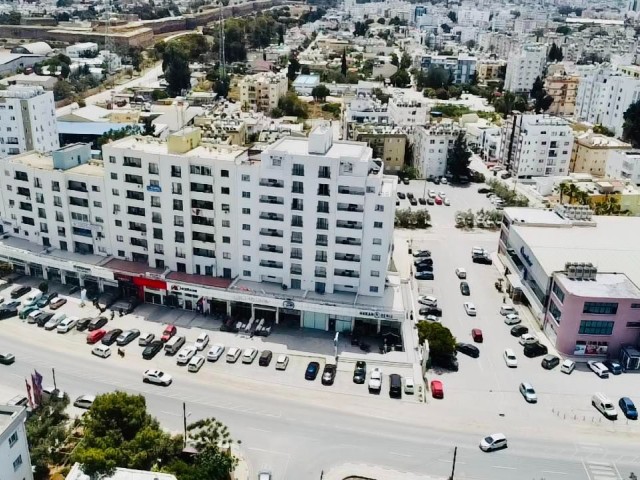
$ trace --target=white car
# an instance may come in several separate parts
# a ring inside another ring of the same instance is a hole
[[[38,309],[36,309],[28,314],[27,319],[28,323],[32,324],[35,323],[37,315],[38,316],[41,312],[42,314],[42,310]]]
[[[138,345],[141,346],[146,346],[150,343],[155,339],[155,335],[152,333],[142,333],[139,338],[138,341]]]
[[[519,389],[520,392],[524,398],[528,403],[537,403],[537,396],[535,391],[532,385],[528,383],[524,382],[520,384]]]
[[[404,380],[404,393],[412,395],[415,391],[415,386],[414,382],[413,377],[405,377]]]
[[[242,363],[247,364],[251,364],[257,356],[258,350],[254,348],[248,348],[243,351],[242,359]]]
[[[143,383],[150,383],[167,386],[172,383],[172,378],[170,375],[163,372],[159,370],[151,369],[145,371],[143,375]]]
[[[432,296],[428,295],[430,296],[420,296],[418,299],[418,303],[422,305],[434,307],[437,307],[437,301],[436,297]]]
[[[463,267],[460,267],[456,268],[455,272],[459,279],[465,279],[467,278],[467,274],[466,269],[462,268]]]
[[[450,206],[451,204],[450,200],[448,197],[443,199],[443,204],[446,206]]]
[[[432,322],[438,322],[440,321],[439,318],[434,315],[427,315],[426,318],[427,321]]]
[[[101,358],[106,358],[110,357],[111,353],[111,351],[110,347],[102,344],[97,344],[92,350],[92,354]]]
[[[447,197],[446,196],[445,192],[441,191],[437,194],[443,199]]]
[[[476,316],[477,312],[475,307],[473,303],[467,302],[466,301],[463,305],[467,315],[472,316]]]
[[[198,351],[202,351],[208,345],[209,341],[209,335],[206,333],[201,333],[197,338],[194,344]]]
[[[588,361],[587,363],[590,369],[597,375],[601,378],[608,378],[609,376],[609,370],[602,362],[592,361]]]
[[[514,314],[509,314],[504,317],[504,323],[508,325],[515,325],[521,323],[521,320],[518,315]]]
[[[503,357],[507,366],[510,368],[515,368],[518,366],[517,359],[513,350],[511,349],[505,349],[504,354],[503,352]]]
[[[205,361],[205,357],[201,355],[196,355],[192,357],[188,364],[188,371],[191,372],[198,372],[204,363]]]
[[[207,360],[210,361],[217,361],[221,356],[224,352],[225,348],[223,345],[219,344],[214,344],[209,350],[207,354]]]
[[[368,385],[369,392],[370,391],[381,392],[382,383],[382,371],[378,368],[374,368],[371,373],[370,378]]]
[[[177,356],[177,365],[186,365],[193,357],[198,351],[195,346],[189,346],[182,348],[179,352]]]
[[[479,445],[480,449],[486,452],[504,448],[508,447],[507,446],[507,440],[504,434],[500,433],[496,433],[482,439]]]
[[[436,194],[437,193],[433,190],[429,190],[428,192],[428,196],[431,198],[435,198]]]
[[[529,333],[524,334],[519,337],[519,342],[522,346],[523,345],[531,344],[539,342],[536,336]]]
[[[66,314],[61,312],[60,313],[56,313],[50,320],[46,322],[44,326],[45,330],[51,330],[56,329],[59,324],[66,318]]]
[[[57,328],[57,332],[60,333],[66,333],[73,329],[76,326],[78,319],[77,317],[68,317],[63,320],[58,324]]]
[[[89,409],[92,405],[95,400],[95,396],[93,395],[84,395],[77,397],[73,404],[75,407],[85,409]]]
[[[447,184],[448,182],[448,180],[444,177],[442,177],[440,181],[442,185],[443,184]]]
[[[502,305],[500,309],[500,314],[504,316],[507,315],[512,314],[516,314],[517,316],[517,312],[514,306],[510,305]]]

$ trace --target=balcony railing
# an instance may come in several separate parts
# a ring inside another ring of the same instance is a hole
[[[364,196],[365,194],[364,190],[354,188],[350,187],[339,186],[338,189],[338,193],[340,194],[355,195]]]
[[[260,196],[260,203],[272,204],[283,205],[284,203],[284,198],[282,197],[261,196]]]
[[[283,264],[282,262],[278,262],[262,260],[260,263],[260,266],[264,267],[281,269],[283,268]]]
[[[362,230],[362,223],[360,222],[346,221],[342,220],[338,220],[335,225],[339,228],[344,228],[351,229]]]
[[[260,235],[273,237],[277,237],[282,238],[284,233],[280,230],[266,229],[261,229],[260,231]]]
[[[261,212],[259,216],[260,219],[276,221],[282,221],[284,220],[284,216],[285,215],[268,212]]]
[[[282,254],[283,252],[283,247],[279,246],[262,244],[259,249],[261,251],[273,253],[277,253]]]
[[[192,216],[192,224],[197,225],[214,226],[214,220],[213,218],[198,216],[193,215],[195,216]]]
[[[347,270],[335,269],[334,271],[334,275],[338,276],[354,278],[359,278],[359,272],[351,270]]]
[[[339,212],[340,211],[355,212],[361,213],[365,210],[364,209],[362,205],[352,204],[345,204],[339,203],[337,208]]]
[[[284,188],[284,182],[283,180],[271,179],[261,179],[259,183],[261,187],[262,186],[278,188]]]
[[[336,243],[339,244],[346,245],[361,246],[361,241],[362,240],[349,237],[336,237]]]
[[[335,260],[353,262],[360,262],[360,257],[359,255],[349,254],[342,254],[336,253],[335,256]]]

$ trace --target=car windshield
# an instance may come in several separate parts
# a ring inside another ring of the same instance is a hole
[[[493,443],[493,438],[490,436],[484,438],[484,441],[489,444]]]
[[[526,393],[529,394],[535,394],[535,390],[534,392],[533,388],[526,388]]]

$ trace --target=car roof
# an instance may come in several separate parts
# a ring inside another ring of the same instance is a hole
[[[279,355],[277,359],[277,363],[278,362],[286,361],[284,360],[288,357],[285,355]]]
[[[529,388],[533,389],[533,388],[532,384],[531,384],[527,382],[522,382],[522,386],[523,386],[528,389]]]
[[[515,353],[512,348],[507,348],[506,350],[505,348],[505,353],[511,355],[515,355]]]
[[[506,439],[506,437],[504,434],[500,433],[493,433],[495,434],[491,434],[490,436],[494,441]]]

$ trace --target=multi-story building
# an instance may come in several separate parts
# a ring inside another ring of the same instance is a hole
[[[616,358],[625,345],[637,345],[640,328],[638,313],[640,306],[640,271],[630,259],[636,249],[635,240],[640,229],[640,220],[636,217],[602,216],[594,217],[587,206],[558,205],[554,211],[519,208],[505,208],[497,254],[507,270],[507,280],[513,296],[524,296],[535,318],[553,345],[563,354],[587,359],[612,357]]]
[[[414,132],[414,144],[413,149],[414,161],[414,165],[420,172],[421,178],[440,177],[446,175],[448,150],[455,140],[460,132],[465,130],[450,122],[440,122],[438,123],[432,123],[417,127]]]
[[[419,67],[426,71],[433,66],[443,68],[449,72],[454,84],[463,84],[470,83],[472,77],[476,70],[476,66],[477,58],[465,54],[451,55],[443,55],[427,54],[419,57]]]
[[[530,92],[537,77],[541,77],[546,61],[547,51],[545,45],[537,44],[524,44],[519,50],[511,52],[508,58],[507,67],[504,86],[505,90],[517,93],[528,93]]]
[[[397,127],[363,125],[354,127],[349,137],[356,141],[365,142],[372,149],[374,158],[383,160],[384,172],[397,173],[403,169],[405,157],[407,141],[407,136],[404,130]]]
[[[483,51],[495,56],[498,58],[507,58],[514,48],[514,37],[509,34],[492,31],[484,32],[479,35],[478,45]]]
[[[425,98],[421,98],[417,96],[408,97],[397,93],[388,100],[388,111],[390,123],[393,125],[403,127],[410,127],[420,125],[424,125],[427,121],[429,110],[428,102]]]
[[[553,98],[553,102],[546,113],[559,116],[572,117],[575,111],[577,94],[579,82],[579,77],[574,75],[561,75],[557,74],[547,76],[545,80],[545,91]]]
[[[599,134],[595,134],[591,131],[575,136],[572,151],[571,161],[569,171],[573,173],[588,173],[596,177],[603,177],[607,174],[609,157],[614,150],[623,150],[630,149],[631,145],[614,138]]]
[[[0,405],[0,478],[10,480],[33,480],[32,469],[25,425],[27,414],[26,407],[18,406]]]
[[[278,106],[278,100],[288,92],[288,81],[285,75],[278,73],[267,72],[244,77],[240,83],[240,101],[243,107],[252,110],[269,112]]]
[[[624,114],[631,104],[640,100],[640,78],[627,75],[607,64],[603,64],[586,71],[581,77],[576,100],[575,118],[595,125],[600,124],[615,132],[617,136],[621,136],[624,119]]]
[[[519,114],[508,117],[502,129],[501,150],[501,163],[515,176],[522,179],[543,176],[561,176],[568,174],[573,142],[573,133],[569,123],[565,120],[547,115],[525,114]]]
[[[640,186],[640,150],[611,150],[606,166],[606,175],[609,177],[620,179],[633,184],[633,185]]]
[[[352,125],[359,125],[364,124],[378,126],[386,126],[390,124],[388,105],[383,103],[374,96],[360,94],[349,101],[345,99],[345,104],[343,122],[343,137],[350,139],[349,134]]]
[[[499,59],[483,59],[477,61],[477,68],[476,70],[479,82],[496,81],[500,79],[501,71],[507,64],[505,60]]]
[[[0,90],[0,158],[32,150],[40,152],[49,152],[59,148],[59,143],[53,93],[45,90],[41,87],[31,87],[11,86],[5,90]]]

